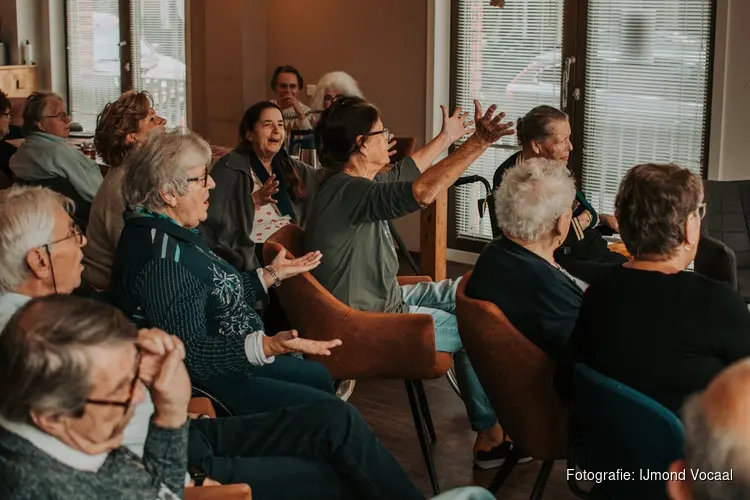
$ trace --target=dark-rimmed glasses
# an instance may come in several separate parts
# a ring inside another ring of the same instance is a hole
[[[86,404],[89,404],[101,406],[111,406],[123,408],[123,413],[126,413],[130,407],[133,400],[136,386],[140,378],[140,366],[142,355],[141,348],[137,345],[136,346],[135,375],[130,385],[129,398],[125,401],[117,401],[93,399],[86,399]]]
[[[56,115],[45,115],[44,118],[57,118],[61,120],[62,121],[68,121],[71,119],[71,115],[66,112],[62,112]]]
[[[209,176],[209,173],[207,168],[203,176],[197,177],[189,178],[188,177],[187,182],[196,182],[202,185],[204,188],[207,187],[207,180]]]
[[[0,113],[0,115],[2,115],[8,118],[8,119],[12,119],[13,115],[12,112],[8,111],[10,112],[4,112]]]
[[[393,138],[388,128],[383,128],[382,130],[371,132],[364,134],[364,137],[372,136],[381,134],[385,134],[386,142],[391,142],[389,141]]]

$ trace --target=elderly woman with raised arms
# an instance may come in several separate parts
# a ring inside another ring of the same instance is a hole
[[[267,300],[267,288],[281,285],[282,280],[317,267],[322,255],[316,251],[290,261],[283,252],[265,268],[240,272],[213,252],[194,228],[207,217],[209,192],[215,185],[208,171],[211,154],[209,145],[193,132],[185,135],[167,134],[155,137],[129,154],[124,167],[123,193],[126,205],[130,208],[116,254],[109,293],[115,303],[140,324],[164,329],[182,338],[187,348],[187,364],[194,382],[213,393],[237,414],[251,413],[333,397],[333,384],[327,371],[322,365],[282,354],[293,352],[326,355],[341,341],[316,342],[298,338],[296,330],[281,332],[272,337],[264,334],[264,324],[252,306]]]

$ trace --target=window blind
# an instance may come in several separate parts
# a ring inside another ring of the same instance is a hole
[[[131,44],[134,87],[138,90],[146,90],[152,94],[156,111],[167,120],[167,125],[172,127],[186,124],[187,103],[186,82],[185,0],[131,0],[131,33],[135,43]]]
[[[80,123],[85,131],[94,131],[96,123],[96,117],[105,104],[117,98],[121,93],[121,74],[119,22],[119,0],[66,0],[66,14],[68,78],[68,110],[72,115],[73,121]]]
[[[605,213],[612,213],[619,184],[626,171],[636,164],[648,162],[673,162],[700,174],[704,147],[704,129],[707,110],[711,16],[711,0],[589,0],[587,20],[586,80],[582,95],[585,100],[582,182],[583,190],[596,209]]]
[[[515,121],[537,105],[544,104],[559,106],[560,94],[562,27],[564,0],[531,0],[506,2],[504,9],[489,6],[487,0],[458,0],[457,39],[453,89],[456,105],[473,114],[473,99],[478,99],[485,109],[493,103],[508,115],[506,119]],[[492,237],[489,215],[479,218],[477,200],[484,197],[484,188],[477,183],[460,187],[455,190],[455,219],[458,236],[464,238],[488,239]],[[492,176],[499,165],[518,149],[515,135],[502,139],[471,166],[465,175],[478,174],[492,182]]]

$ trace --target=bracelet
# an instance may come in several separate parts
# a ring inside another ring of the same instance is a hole
[[[275,288],[279,287],[282,283],[276,271],[272,266],[269,265],[264,267],[265,270],[268,271],[270,275],[274,278],[274,282],[271,286],[270,288]]]

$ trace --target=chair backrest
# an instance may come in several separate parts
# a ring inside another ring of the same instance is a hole
[[[33,186],[41,186],[50,189],[71,199],[75,204],[75,211],[74,216],[82,230],[86,230],[92,203],[84,200],[67,178],[57,176],[47,179],[31,181],[16,179],[17,184]]]
[[[11,186],[12,185],[12,181],[11,180],[4,172],[0,172],[0,190],[5,189]]]
[[[494,408],[500,423],[522,453],[544,460],[566,457],[568,425],[567,411],[561,404],[553,386],[556,363],[553,358],[541,350],[516,329],[497,306],[489,302],[467,298],[464,288],[472,275],[469,271],[459,283],[457,295],[457,317],[460,335],[473,367]]]
[[[394,164],[413,154],[415,147],[416,139],[413,137],[393,137],[396,142],[394,148],[396,153],[390,157],[391,164]]]
[[[701,236],[698,246],[694,264],[694,270],[708,278],[728,284],[733,290],[738,291],[737,263],[735,254],[729,246],[722,242],[708,235],[705,234]]]
[[[734,251],[738,268],[750,267],[750,181],[705,181],[706,221],[704,223],[709,235],[725,243]]]
[[[621,469],[627,471],[647,470],[665,472],[673,461],[683,456],[684,428],[677,416],[659,403],[625,385],[607,377],[587,366],[578,363],[574,371],[572,423],[572,438],[576,464],[583,470],[594,472],[609,472]],[[632,486],[640,493],[651,491],[647,498],[666,498],[663,481],[634,481]]]
[[[490,218],[491,227],[492,233],[494,238],[501,236],[502,232],[498,225],[498,221],[496,211],[496,207],[494,197],[494,193],[490,193],[487,197],[487,205]]]

